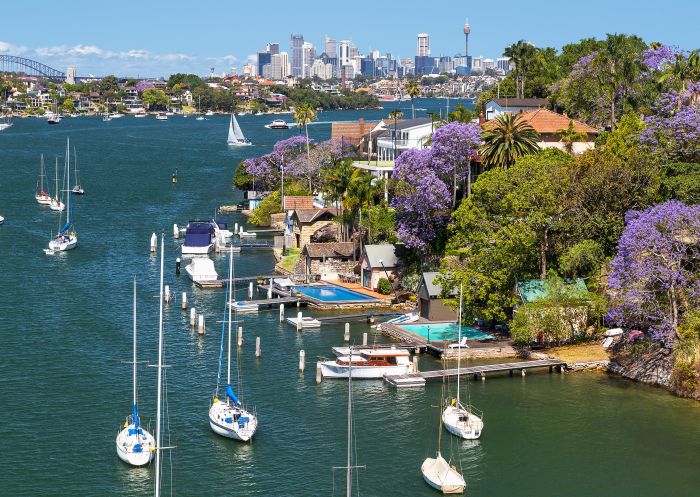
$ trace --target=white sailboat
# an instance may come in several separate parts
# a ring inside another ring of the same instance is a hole
[[[148,464],[151,460],[155,446],[155,441],[152,435],[147,431],[141,427],[140,420],[138,413],[137,388],[137,343],[136,339],[137,335],[136,314],[136,282],[134,278],[133,289],[133,399],[132,414],[128,416],[124,424],[123,428],[118,434],[116,438],[116,450],[119,457],[122,461],[134,466],[142,466]]]
[[[446,406],[442,414],[442,421],[446,429],[451,433],[462,438],[470,440],[478,439],[483,431],[483,414],[472,407],[470,401],[465,405],[461,403],[460,388],[461,350],[459,348],[457,363],[457,391],[456,398],[452,399]],[[460,288],[460,306],[458,316],[458,343],[461,343],[462,300],[463,298],[462,288]]]
[[[56,157],[55,170],[55,197],[51,198],[49,205],[51,210],[58,211],[63,211],[65,208],[65,204],[61,200],[62,195],[60,195],[58,176],[58,163]]]
[[[6,117],[0,121],[0,131],[7,129],[13,126],[13,124],[10,120],[9,117]]]
[[[82,195],[85,193],[80,183],[78,174],[79,172],[77,164],[77,152],[74,146],[74,156],[73,158],[74,162],[75,184],[72,188],[72,193],[78,195]]]
[[[245,137],[233,112],[231,115],[227,142],[229,145],[236,146],[248,146],[253,144],[247,139]]]
[[[197,121],[202,121],[206,119],[201,115],[201,108],[200,110],[201,104],[201,97],[202,96],[198,97],[198,101],[197,112],[198,116],[196,118]]]
[[[68,187],[66,190],[67,205],[66,203],[66,221],[57,234],[49,243],[49,248],[44,250],[46,254],[51,255],[57,252],[70,250],[75,248],[78,242],[76,230],[71,218],[71,201],[70,174],[70,167],[67,167],[67,177],[66,184]],[[68,137],[66,152],[66,164],[70,163],[70,156],[69,152],[70,146]]]
[[[229,259],[229,274],[225,310],[225,319],[222,328],[216,390],[209,411],[209,418],[210,426],[214,432],[222,436],[239,440],[246,442],[250,440],[256,432],[258,423],[256,415],[245,408],[234,392],[231,383],[231,346],[232,324],[232,307],[230,303],[234,301],[233,290],[233,255],[231,251]],[[226,328],[224,324],[228,324],[228,346],[227,381],[224,399],[219,400],[219,391],[223,358],[224,337]]]
[[[44,191],[44,181],[45,173],[44,158],[42,153],[41,158],[40,173],[35,191],[35,198],[37,202],[41,205],[50,205],[52,200],[50,195]]]

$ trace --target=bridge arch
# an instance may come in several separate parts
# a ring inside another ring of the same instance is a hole
[[[67,77],[64,72],[55,69],[35,60],[17,56],[2,54],[0,57],[0,72],[22,72],[28,75],[45,77],[49,79],[59,79],[63,80]]]

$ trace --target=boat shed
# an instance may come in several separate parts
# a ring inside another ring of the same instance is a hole
[[[418,299],[419,313],[421,317],[433,321],[454,321],[458,318],[456,312],[446,305],[442,299],[442,287],[440,283],[436,281],[436,277],[441,273],[438,272],[423,272],[417,292]],[[450,295],[456,295],[456,291],[454,288]]]
[[[397,254],[399,248],[403,245],[385,244],[377,245],[364,245],[361,260],[361,282],[363,287],[370,290],[375,290],[378,286],[379,280],[383,277],[388,279],[394,287],[393,281],[397,280],[398,274],[399,257]]]

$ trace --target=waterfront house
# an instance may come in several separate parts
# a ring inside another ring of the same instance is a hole
[[[247,200],[247,205],[246,209],[251,211],[257,208],[264,198],[269,195],[270,192],[250,191],[245,191],[244,194],[244,200]]]
[[[288,228],[290,232],[290,237],[291,247],[302,249],[309,243],[321,239],[325,241],[336,241],[340,236],[340,225],[334,220],[338,213],[338,209],[334,208],[317,208],[307,209],[303,208],[301,209],[295,209],[288,217]]]
[[[548,105],[548,100],[543,98],[499,98],[491,100],[485,104],[485,119],[488,121],[502,114],[509,113],[515,113],[526,112],[544,107]]]
[[[316,243],[307,243],[302,252],[302,258],[305,262],[306,274],[315,275],[320,275],[321,279],[328,280],[338,280],[341,275],[351,274],[357,263],[355,256],[355,248],[353,242],[338,242]]]
[[[379,245],[364,245],[361,260],[361,283],[363,287],[370,290],[374,290],[378,287],[378,283],[381,278],[387,278],[390,282],[395,281],[398,277],[398,267],[400,258],[396,252],[400,252],[400,245],[388,244],[383,244]]]
[[[394,122],[388,121],[384,128],[383,132],[378,132],[376,147],[379,161],[393,160],[404,151],[410,149],[419,149],[426,148],[434,128],[434,124],[430,118],[416,118]]]
[[[367,148],[365,137],[370,134],[373,134],[379,125],[385,126],[383,121],[375,122],[366,121],[361,117],[358,121],[336,122],[331,122],[331,139],[336,140],[343,140],[359,148],[360,153],[367,153]]]
[[[441,273],[437,272],[423,272],[417,291],[418,303],[418,308],[420,316],[431,321],[456,321],[457,317],[457,313],[451,308],[445,304],[442,298],[442,285],[435,278]],[[456,289],[452,289],[451,296],[456,295]]]
[[[561,141],[561,130],[567,129],[570,122],[573,123],[574,131],[586,134],[583,140],[572,143],[572,153],[578,154],[595,147],[595,140],[600,131],[580,121],[574,120],[564,115],[542,108],[540,109],[532,110],[519,114],[518,120],[524,121],[531,125],[540,136],[538,145],[541,149],[548,148],[557,148],[564,151],[566,144]],[[494,121],[487,121],[481,126],[485,129],[491,129],[496,125]]]

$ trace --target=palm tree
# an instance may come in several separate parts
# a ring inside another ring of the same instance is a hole
[[[296,107],[294,117],[297,124],[300,128],[303,125],[305,128],[306,137],[307,159],[310,157],[310,151],[308,129],[308,123],[312,122],[317,119],[317,114],[314,108],[308,103],[302,103]]]
[[[524,40],[520,40],[504,50],[503,55],[510,58],[515,67],[514,71],[515,77],[516,98],[524,98],[525,84],[526,77],[525,72],[529,64],[536,54],[537,50],[532,44]]]
[[[659,83],[662,83],[670,79],[680,82],[682,91],[685,91],[686,86],[686,82],[693,79],[693,76],[697,74],[697,70],[700,63],[700,57],[697,50],[688,55],[687,57],[683,54],[675,53],[675,61],[658,79]]]
[[[565,150],[570,154],[573,155],[573,146],[575,142],[583,141],[588,137],[587,133],[583,132],[576,131],[575,126],[573,120],[569,120],[567,128],[558,129],[557,133],[561,136],[560,140],[564,145]]]
[[[412,119],[415,119],[414,99],[420,95],[420,87],[416,81],[410,81],[405,84],[406,91],[408,95],[411,99],[412,111]]]
[[[495,125],[492,129],[485,130],[482,136],[484,142],[480,151],[485,164],[492,166],[500,166],[507,168],[513,164],[518,157],[536,152],[539,148],[538,143],[539,135],[529,123],[518,116],[508,113],[500,115],[494,119]]]

